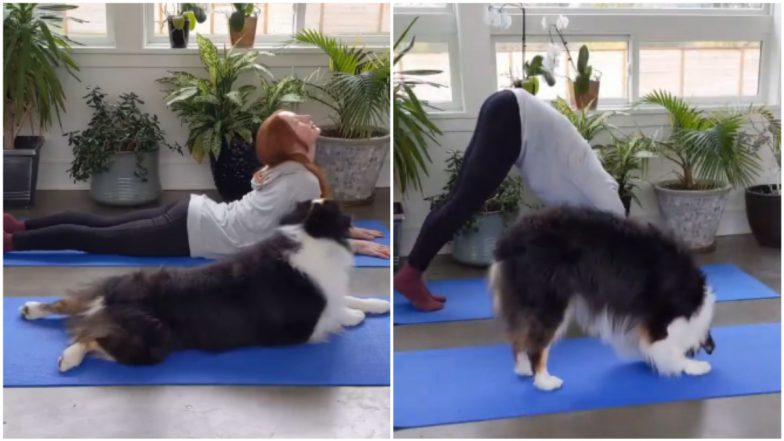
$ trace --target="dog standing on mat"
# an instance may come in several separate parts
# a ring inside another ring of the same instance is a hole
[[[281,221],[282,225],[274,235],[231,258],[204,266],[186,269],[167,268],[107,278],[94,286],[52,303],[27,302],[20,310],[24,318],[33,320],[54,314],[68,314],[67,329],[73,340],[58,361],[60,371],[66,371],[79,365],[88,353],[121,363],[142,365],[162,362],[172,351],[188,349],[219,351],[246,346],[283,345],[324,341],[332,334],[363,322],[366,313],[386,313],[389,309],[389,301],[349,297],[349,276],[353,266],[353,257],[346,239],[351,219],[341,212],[334,201],[315,200],[298,204],[295,210]]]
[[[535,387],[545,391],[560,388],[563,380],[548,373],[547,364],[549,350],[553,342],[563,334],[571,320],[575,320],[585,332],[611,344],[619,354],[640,356],[659,373],[666,376],[707,374],[711,368],[710,363],[690,358],[702,347],[709,355],[715,347],[709,329],[713,314],[714,296],[703,275],[687,249],[652,226],[644,226],[609,213],[584,209],[562,207],[548,209],[520,220],[501,237],[495,251],[495,261],[489,271],[489,282],[496,311],[505,323],[515,357],[515,372],[522,376],[533,376]]]

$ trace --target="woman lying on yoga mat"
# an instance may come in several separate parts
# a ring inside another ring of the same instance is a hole
[[[288,111],[278,111],[268,118],[259,129],[256,141],[258,158],[265,166],[252,177],[252,190],[240,200],[229,203],[218,203],[203,195],[191,195],[189,199],[178,201],[162,207],[136,211],[122,216],[112,217],[67,212],[41,218],[19,221],[9,214],[4,215],[4,251],[27,250],[79,250],[91,253],[137,256],[185,256],[215,258],[232,255],[271,235],[282,217],[293,209],[296,203],[330,196],[322,173],[314,161],[316,140],[320,131],[309,115],[298,115]],[[379,231],[352,227],[349,233],[351,248],[356,253],[389,259],[389,247],[371,241],[383,234]]]
[[[410,300],[416,308],[425,311],[439,310],[444,306],[445,298],[430,293],[423,280],[423,274],[432,259],[441,248],[497,188],[507,175],[512,166],[517,166],[528,188],[546,205],[568,205],[590,207],[624,216],[625,212],[617,190],[619,185],[603,168],[590,146],[568,120],[550,106],[521,89],[497,91],[483,103],[472,138],[465,152],[463,164],[455,186],[446,203],[430,212],[425,221],[407,261],[394,278],[394,288]]]

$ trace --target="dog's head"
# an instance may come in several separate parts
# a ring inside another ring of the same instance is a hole
[[[303,226],[303,228],[308,235],[315,238],[327,238],[343,242],[346,240],[351,224],[351,218],[340,210],[339,206],[335,201],[322,199],[314,199],[316,200],[302,202],[298,203],[292,211],[281,219],[280,225],[291,225],[298,224]]]

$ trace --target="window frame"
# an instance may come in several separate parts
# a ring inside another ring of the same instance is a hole
[[[72,45],[73,49],[87,48],[108,49],[117,48],[114,22],[115,12],[115,3],[104,3],[105,6],[106,22],[107,31],[105,36],[95,37],[84,37],[77,35],[66,34],[69,38],[79,43],[79,45]],[[74,17],[80,18],[78,15],[78,8],[74,10]]]
[[[164,36],[156,36],[154,31],[155,3],[143,3],[144,27],[144,47],[153,48],[168,47],[168,38]],[[378,47],[389,45],[389,34],[347,34],[335,35],[339,39],[349,41],[353,44],[363,45],[369,48]],[[283,46],[292,47],[310,47],[291,43],[291,35],[276,35],[266,35],[261,39],[257,34],[254,45],[255,49],[277,49]],[[319,3],[298,3],[294,2],[294,32],[298,32],[304,29],[306,6]],[[204,34],[217,45],[229,44],[229,36],[222,34]],[[191,38],[187,49],[193,49],[197,48],[195,38]],[[387,2],[387,7],[391,6]]]
[[[759,41],[761,46],[757,95],[748,97],[684,97],[688,102],[705,109],[730,104],[765,104],[777,110],[780,106],[780,79],[776,75],[780,68],[780,36],[774,33],[780,26],[781,6],[767,3],[757,10],[716,9],[710,10],[656,9],[615,9],[611,11],[599,8],[526,8],[528,40],[535,40],[549,37],[539,24],[544,16],[552,24],[561,13],[569,17],[570,23],[567,33],[567,41],[596,38],[628,41],[628,97],[625,103],[602,100],[599,108],[627,110],[639,100],[639,71],[641,43],[701,41]],[[440,24],[432,16],[444,15],[442,10],[434,11],[429,8],[394,8],[394,38],[403,30],[398,20],[420,16],[417,27],[445,39],[448,33],[454,34],[459,43],[453,57],[460,60],[459,82],[453,80],[453,90],[456,84],[469,84],[455,91],[464,101],[464,112],[433,112],[436,119],[472,117],[485,97],[495,90],[497,74],[495,47],[497,41],[520,41],[522,13],[515,6],[506,10],[513,19],[509,29],[495,29],[484,23],[483,16],[489,4],[457,3],[451,13],[455,18],[456,27],[435,27]],[[638,106],[634,107],[635,112],[655,111],[655,106]],[[464,52],[471,54],[471,63],[460,59]],[[491,85],[483,84],[489,76]],[[426,39],[417,32],[417,38]]]

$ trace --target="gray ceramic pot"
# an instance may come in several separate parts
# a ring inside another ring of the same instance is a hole
[[[503,215],[499,212],[495,212],[482,215],[478,218],[477,228],[457,234],[453,240],[452,257],[458,262],[474,266],[487,266],[491,264],[493,260],[493,254],[497,240],[505,229],[505,223]]]
[[[102,204],[122,206],[131,206],[140,205],[152,202],[159,198],[161,191],[161,186],[159,174],[159,155],[158,150],[144,154],[143,165],[148,171],[148,175],[144,181],[135,175],[136,167],[136,156],[134,152],[123,152],[115,154],[114,160],[108,171],[94,175],[91,180],[90,194],[93,199]]]
[[[339,201],[354,204],[370,203],[380,173],[390,149],[390,137],[388,133],[382,136],[364,139],[348,139],[320,136],[317,141],[317,147],[315,161],[322,169],[332,193],[332,197]],[[329,133],[331,128],[325,127],[324,132]]]
[[[669,188],[676,181],[665,181],[654,185],[661,214],[667,225],[679,239],[685,243],[691,250],[698,252],[705,252],[715,249],[715,237],[726,203],[731,186],[725,185],[713,190],[696,190],[688,191]]]

